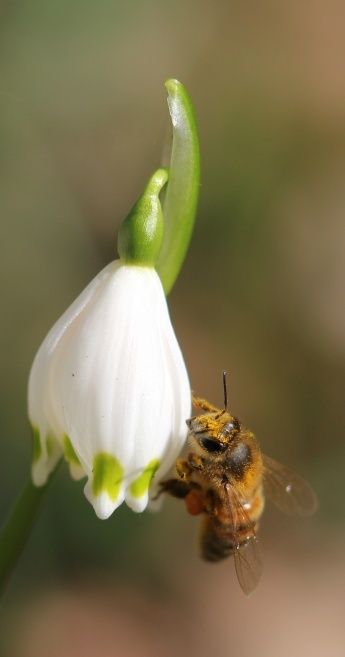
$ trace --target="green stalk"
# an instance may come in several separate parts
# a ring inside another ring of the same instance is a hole
[[[188,249],[193,229],[197,206],[200,183],[200,157],[197,130],[192,103],[184,86],[178,80],[170,79],[165,84],[168,94],[168,104],[173,127],[173,138],[171,158],[169,168],[169,179],[163,204],[164,228],[163,244],[155,267],[160,275],[166,295],[170,292],[179,274]]]
[[[39,511],[45,494],[54,475],[51,475],[48,481],[44,486],[38,487],[34,486],[30,478],[16,500],[11,510],[0,531],[0,594],[4,591],[7,581],[15,567],[22,551],[29,537],[36,517]]]

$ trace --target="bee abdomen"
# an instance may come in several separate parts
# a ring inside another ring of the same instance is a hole
[[[221,525],[209,517],[205,517],[202,525],[201,546],[201,557],[207,561],[215,562],[226,558],[232,554],[235,548],[234,536],[231,528],[226,525]]]

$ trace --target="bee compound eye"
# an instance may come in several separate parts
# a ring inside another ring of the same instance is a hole
[[[203,449],[210,453],[220,453],[224,451],[226,449],[227,445],[225,445],[217,440],[210,438],[205,438],[207,437],[200,439],[200,444]]]

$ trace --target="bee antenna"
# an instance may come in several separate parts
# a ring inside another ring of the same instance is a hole
[[[226,411],[228,406],[228,401],[227,386],[227,382],[226,378],[227,376],[227,372],[225,369],[223,372],[223,383],[224,401],[224,411]]]

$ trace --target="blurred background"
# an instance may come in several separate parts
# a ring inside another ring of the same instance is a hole
[[[164,3],[156,1],[20,0],[0,3],[0,73],[1,357],[1,519],[27,476],[31,449],[26,413],[26,384],[32,357],[50,326],[100,268],[114,257],[117,228],[160,160],[169,127],[164,80],[175,76],[187,85],[196,109],[202,150],[202,185],[196,231],[184,268],[168,302],[195,391],[216,403],[222,403],[221,371],[228,368],[231,407],[258,436],[265,452],[297,470],[313,483],[321,506],[314,519],[287,519],[268,507],[260,532],[266,569],[259,587],[248,600],[238,588],[231,559],[215,566],[202,563],[197,556],[198,519],[188,518],[182,503],[168,499],[161,513],[136,515],[122,506],[107,522],[98,520],[82,494],[82,485],[70,481],[63,466],[54,481],[30,541],[1,604],[1,656],[6,657],[169,657],[173,655],[254,657],[343,656],[345,587],[344,442],[345,309],[343,297],[345,270],[345,165],[344,4],[339,0],[300,2],[294,0],[226,1],[187,0]]]

